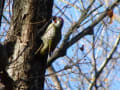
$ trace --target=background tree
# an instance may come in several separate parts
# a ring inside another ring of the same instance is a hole
[[[5,43],[3,45],[1,44],[0,50],[3,50],[1,55],[7,58],[3,59],[0,58],[2,65],[0,65],[2,67],[1,72],[1,83],[5,86],[6,90],[8,88],[19,90],[18,89],[38,90],[44,88],[44,81],[45,83],[45,89],[80,89],[84,90],[89,89],[87,90],[96,89],[104,89],[115,88],[115,86],[119,84],[119,78],[120,78],[118,70],[119,70],[119,53],[120,55],[119,46],[120,36],[119,27],[119,23],[120,19],[119,14],[119,0],[76,0],[54,0],[54,5],[52,0],[6,0],[4,8],[4,12],[1,27],[1,43]],[[64,21],[64,26],[62,32],[62,40],[53,53],[52,56],[49,56],[47,61],[47,53],[45,56],[39,55],[41,54],[34,55],[34,52],[39,48],[42,43],[40,39],[49,23],[51,22],[52,14],[55,16],[59,16],[63,17]],[[44,73],[47,68],[48,72]],[[51,11],[53,6],[53,12]],[[7,60],[7,65],[5,64]]]

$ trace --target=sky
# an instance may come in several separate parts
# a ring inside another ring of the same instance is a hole
[[[114,44],[116,40],[114,39],[118,37],[119,31],[115,29],[118,28],[119,28],[119,22],[116,20],[114,20],[112,24],[105,24],[110,26],[109,27],[105,27],[102,22],[95,27],[94,32],[97,38],[96,37],[96,43],[97,41],[96,47],[95,51],[96,55],[95,55],[97,59],[97,68],[99,68],[103,62],[104,60],[107,56],[111,50],[111,48],[109,47],[113,47]],[[62,16],[63,17],[65,22],[62,30],[63,38],[64,40],[64,36],[67,32],[72,24],[78,20],[81,13],[79,11],[72,7],[68,5],[70,7],[68,8],[63,8],[67,5],[63,2],[65,0],[55,0],[55,5],[59,6],[64,13],[64,15],[58,14],[58,16]],[[77,58],[80,58],[82,63],[85,61],[83,60],[82,60],[84,56],[83,52],[84,53],[86,53],[90,50],[91,46],[89,42],[93,41],[93,40],[92,36],[86,36],[86,37],[78,41],[77,44],[72,45],[67,51],[67,56],[71,58],[73,58],[74,61],[72,62],[77,62]],[[120,89],[120,78],[119,67],[114,67],[114,70],[111,70],[109,75],[106,75],[105,73],[107,80],[115,80],[113,81],[108,81],[111,82],[107,85],[111,85],[109,86],[109,90],[118,90],[119,87]],[[79,86],[79,74],[78,76],[75,74],[69,74],[68,76],[69,78],[68,83],[70,87],[71,90],[78,90]],[[58,71],[66,66],[69,62],[65,57],[61,57],[63,58],[60,58],[56,61],[54,62],[53,66],[55,67],[56,71]],[[90,64],[84,65],[86,64],[81,64],[80,67],[84,73],[87,73],[92,69]],[[71,38],[75,36],[78,32],[81,32],[82,28],[84,28],[88,26],[92,21],[84,25],[84,27],[81,27],[75,32],[71,35]],[[73,54],[80,48],[77,48],[77,46],[80,47],[84,44],[85,46],[85,50],[86,51],[82,52],[79,50],[77,56]],[[107,6],[108,5],[104,5],[97,11],[92,14],[94,15],[99,12],[103,12]],[[86,62],[88,62],[90,61],[89,58],[91,59],[92,51],[90,51],[90,52],[87,56]],[[57,12],[59,12],[54,6],[53,11],[53,16],[56,15]],[[104,19],[104,22],[108,23],[109,22],[109,18],[108,17]],[[86,84],[84,88],[81,88],[81,90],[87,90],[88,85]],[[96,1],[94,5],[95,6],[99,6],[100,4],[101,3]],[[107,66],[112,69],[112,63],[110,62]],[[116,14],[118,14],[118,11],[115,7],[114,12]],[[105,41],[107,42],[112,46],[108,47],[105,43],[106,42]],[[66,81],[66,77],[63,76],[62,80],[65,81]],[[90,19],[92,18],[90,17],[89,17],[83,22],[85,22]],[[98,41],[100,40],[101,39],[106,40],[102,42],[97,42]],[[100,83],[103,85],[108,83],[105,82]],[[97,18],[99,15],[98,13],[98,16],[94,17],[93,20]],[[68,1],[72,3],[76,0],[73,1],[70,0]],[[102,47],[98,45],[103,44],[103,47]],[[74,66],[72,69],[77,71],[77,69],[74,69]],[[64,73],[70,72],[68,71],[64,71]],[[86,3],[86,8],[88,4],[89,3]],[[110,5],[113,2],[109,2]],[[73,79],[75,80],[73,81],[69,79]],[[105,75],[103,74],[101,75],[105,78],[103,75]],[[78,3],[75,5],[79,5]],[[119,49],[117,49],[118,51],[119,53]],[[107,52],[108,54],[106,54],[106,50]],[[118,62],[119,64],[119,60],[117,60]],[[106,69],[105,67],[105,71],[107,71]],[[88,42],[86,40],[87,38]],[[115,28],[114,30],[112,29]],[[112,36],[113,38],[110,37]],[[99,32],[98,30],[99,28]],[[113,34],[114,32],[114,36]],[[62,43],[62,40],[61,41]],[[88,76],[89,78],[89,75]]]

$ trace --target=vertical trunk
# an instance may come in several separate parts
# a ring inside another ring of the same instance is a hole
[[[39,39],[40,37],[40,35],[42,35],[44,31],[45,30],[44,25],[46,25],[45,28],[48,24],[49,19],[50,20],[52,13],[53,0],[13,0],[13,14],[10,29],[7,36],[6,45],[8,52],[9,60],[10,64],[7,71],[8,71],[8,73],[15,82],[15,86],[14,89],[16,90],[23,89],[34,90],[38,90],[43,89],[44,85],[44,78],[46,62],[46,56],[40,56],[39,54],[35,56],[33,55],[35,51],[40,45],[41,43]],[[39,36],[38,33],[38,32],[40,32]]]

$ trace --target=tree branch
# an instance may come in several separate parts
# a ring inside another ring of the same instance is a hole
[[[50,75],[51,79],[52,79],[56,89],[62,90],[63,89],[61,85],[60,81],[57,75],[56,73],[55,75],[56,72],[53,66],[52,66],[47,69],[49,73],[49,74],[53,74],[54,75]]]
[[[56,59],[59,57],[61,57],[65,55],[66,54],[66,50],[76,42],[82,38],[83,37],[89,34],[89,32],[91,32],[96,25],[107,16],[107,14],[108,10],[112,9],[116,6],[117,6],[120,1],[118,0],[115,1],[115,2],[104,11],[105,12],[101,14],[97,19],[93,21],[93,23],[86,28],[84,30],[74,37],[69,41],[68,41],[70,36],[75,29],[79,28],[82,21],[84,21],[84,20],[87,16],[87,12],[83,12],[79,20],[71,26],[68,33],[66,34],[64,39],[59,49],[54,52],[52,56],[48,59],[48,63],[47,67],[51,66],[51,65],[55,60]],[[88,11],[90,8],[90,7],[86,10]]]
[[[1,23],[3,12],[3,11],[5,0],[0,0],[0,26],[1,28]]]
[[[108,56],[101,66],[96,75],[95,77],[94,75],[94,77],[88,88],[88,90],[91,90],[97,79],[100,75],[103,70],[108,63],[112,57],[117,48],[118,45],[120,41],[120,33],[115,43],[113,48]]]

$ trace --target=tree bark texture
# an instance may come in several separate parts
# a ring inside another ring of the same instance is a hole
[[[44,88],[44,78],[46,67],[46,63],[47,55],[45,56],[44,57],[38,54],[34,56],[34,52],[40,47],[41,43],[40,36],[44,33],[45,29],[49,23],[52,15],[52,12],[53,0],[13,0],[13,4],[12,19],[9,32],[8,31],[7,38],[5,44],[7,49],[9,61],[9,64],[7,68],[7,71],[10,77],[13,79],[14,83],[14,90],[40,90]]]

